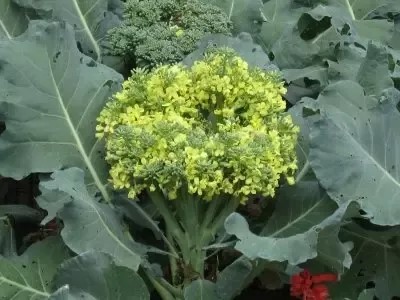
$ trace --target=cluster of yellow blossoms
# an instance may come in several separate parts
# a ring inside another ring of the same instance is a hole
[[[295,147],[298,130],[285,110],[286,106],[282,96],[286,91],[277,74],[265,72],[257,68],[251,69],[245,61],[226,48],[208,54],[189,69],[181,64],[162,66],[151,72],[136,70],[128,80],[124,82],[123,90],[115,95],[113,100],[108,103],[98,118],[97,137],[106,139],[106,160],[111,164],[110,177],[115,189],[128,189],[130,198],[135,198],[138,193],[147,188],[151,190],[159,188],[166,192],[170,199],[176,199],[183,185],[192,194],[196,194],[206,200],[211,200],[221,194],[230,194],[245,202],[249,194],[261,194],[265,196],[273,196],[282,174],[290,184],[294,182],[293,176],[296,169]]]

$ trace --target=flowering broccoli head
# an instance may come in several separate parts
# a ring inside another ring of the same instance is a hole
[[[146,66],[153,67],[159,64],[163,64],[174,63],[180,61],[188,54],[195,50],[197,42],[207,34],[216,33],[230,34],[231,23],[225,13],[218,7],[204,3],[199,0],[187,0],[183,1],[171,0],[128,0],[125,6],[124,21],[120,27],[115,28],[110,31],[110,41],[114,54],[128,57],[138,67],[142,67]]]
[[[180,64],[162,66],[150,72],[138,70],[123,84],[123,90],[115,95],[114,99],[108,103],[98,118],[97,136],[106,140],[106,160],[111,164],[110,179],[116,189],[129,189],[129,197],[133,198],[144,189],[154,190],[159,188],[166,192],[170,199],[174,199],[182,188],[206,200],[210,200],[222,194],[228,194],[239,198],[243,204],[250,194],[261,194],[265,196],[273,196],[281,175],[284,175],[289,183],[293,183],[293,177],[296,167],[295,146],[298,128],[293,125],[291,117],[285,111],[285,102],[282,98],[285,89],[277,74],[265,72],[257,68],[251,69],[246,62],[227,49],[220,49],[206,55],[204,59],[196,62],[190,69]]]

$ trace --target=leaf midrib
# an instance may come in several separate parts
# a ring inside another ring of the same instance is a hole
[[[317,199],[319,200],[312,206],[307,210],[301,214],[301,215],[296,218],[292,220],[287,224],[283,227],[277,230],[272,234],[269,235],[269,237],[275,237],[287,229],[293,226],[293,225],[306,217],[316,208],[322,203],[322,201],[321,199]]]
[[[96,213],[101,223],[106,230],[106,231],[111,237],[113,239],[119,244],[121,248],[122,248],[132,255],[137,257],[139,256],[138,254],[134,252],[128,247],[112,232],[100,213],[98,209],[93,203],[92,201],[88,200],[86,201],[85,201]],[[90,198],[85,198],[88,199]]]
[[[85,17],[82,13],[81,9],[77,1],[78,0],[71,0],[73,4],[79,18],[83,26],[85,31],[86,31],[90,41],[93,44],[95,53],[96,53],[96,61],[100,61],[101,59],[101,53],[100,48],[90,29],[88,25]],[[96,5],[97,5],[97,1],[95,4],[90,10]]]
[[[352,6],[349,1],[350,0],[345,0],[345,3],[350,15],[352,19],[352,20],[356,20]],[[353,3],[353,6],[356,1],[357,3],[357,0]]]
[[[11,40],[12,38],[4,24],[3,21],[0,20],[0,26],[5,33],[8,39]]]
[[[49,70],[51,77],[53,87],[56,93],[56,97],[60,105],[62,111],[64,115],[69,128],[76,143],[78,150],[81,154],[84,162],[88,168],[89,171],[97,187],[101,193],[104,199],[108,202],[110,201],[110,197],[107,192],[100,179],[87,154],[85,150],[78,134],[73,125],[72,121],[66,108],[63,99],[61,95],[57,84],[55,80],[52,68],[50,64],[50,59],[48,63]],[[48,52],[46,56],[50,57]]]
[[[21,291],[26,291],[32,294],[35,294],[44,297],[48,298],[50,295],[49,293],[45,292],[35,289],[28,285],[28,286],[23,285],[15,281],[7,279],[4,275],[0,273],[1,274],[0,278],[0,282],[4,282],[4,283],[8,284],[17,288]]]
[[[233,12],[235,4],[235,0],[232,0],[232,1],[228,17],[229,19],[230,21],[233,13]]]
[[[359,150],[365,154],[366,158],[367,159],[373,162],[374,165],[391,181],[399,188],[400,188],[400,182],[397,181],[397,178],[395,178],[382,166],[380,162],[375,159],[368,151],[363,146],[360,141],[359,141],[347,131],[340,127],[334,122],[336,126],[338,126],[344,134],[345,135],[354,143]],[[373,138],[373,136],[370,137]],[[385,153],[386,155],[386,150]]]
[[[0,19],[0,27],[2,28],[6,35],[9,40],[13,39],[12,38],[11,34],[8,31],[6,27],[4,22]],[[10,2],[8,2],[8,5],[5,11],[4,12],[4,17],[7,14],[10,7]]]

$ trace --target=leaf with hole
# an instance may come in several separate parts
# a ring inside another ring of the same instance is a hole
[[[400,209],[399,205],[400,183],[399,162],[400,140],[395,129],[400,127],[400,114],[390,97],[381,103],[375,98],[365,95],[364,89],[357,83],[350,81],[341,81],[327,87],[321,94],[318,99],[319,108],[323,111],[321,118],[312,123],[310,135],[310,163],[319,181],[333,199],[340,204],[352,201],[358,202],[374,224],[383,225],[393,225],[400,224]]]
[[[63,222],[64,226],[61,232],[64,242],[76,253],[80,254],[90,250],[104,252],[114,257],[118,265],[126,266],[136,271],[144,258],[146,252],[152,249],[136,242],[132,239],[123,222],[121,216],[116,213],[111,206],[105,203],[100,203],[89,194],[84,182],[84,175],[83,171],[77,168],[71,168],[66,170],[53,172],[50,181],[41,182],[41,186],[50,191],[59,191],[71,197],[70,201],[59,207],[58,216]],[[42,208],[46,209],[46,204],[42,202]]]
[[[29,247],[21,256],[15,256],[7,257],[0,256],[0,273],[1,295],[5,299],[25,300],[30,299],[45,300],[50,296],[52,289],[52,280],[57,271],[57,266],[69,257],[69,252],[59,237],[50,237]]]
[[[106,38],[107,31],[119,25],[121,19],[113,12],[119,7],[114,4],[121,5],[117,2],[110,6],[108,0],[64,0],[60,2],[54,1],[15,0],[18,5],[37,11],[43,18],[53,20],[61,20],[66,22],[74,28],[76,39],[80,49],[85,54],[91,57],[98,62],[103,62],[104,50],[108,46]]]
[[[107,166],[104,160],[102,143],[95,138],[96,118],[110,96],[119,89],[122,76],[105,66],[98,64],[88,57],[80,53],[76,46],[73,29],[69,24],[41,21],[32,21],[27,31],[22,35],[10,41],[0,41],[0,118],[6,122],[6,130],[0,137],[0,175],[20,179],[34,172],[51,172],[62,167],[77,166],[85,170],[88,185],[99,190],[104,199],[109,200],[109,195],[105,186],[107,177]]]

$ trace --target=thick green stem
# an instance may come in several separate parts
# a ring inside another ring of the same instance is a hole
[[[202,245],[206,246],[214,237],[218,231],[223,225],[227,217],[237,209],[241,202],[237,199],[229,199],[223,207],[221,211],[216,215],[212,221],[207,227],[203,229],[203,239],[201,242]]]
[[[182,228],[181,227],[178,223],[174,216],[172,214],[166,203],[164,196],[161,191],[156,191],[152,192],[148,191],[148,194],[152,201],[159,211],[172,235],[177,238],[182,238],[183,234]]]
[[[165,287],[155,278],[148,272],[146,271],[144,271],[144,273],[157,292],[162,299],[165,300],[177,300],[169,290]]]
[[[178,275],[178,271],[177,258],[170,256],[169,259],[170,263],[170,267],[172,282],[175,286],[178,282],[177,279]],[[167,226],[167,238],[172,244],[174,241],[174,239],[170,231]],[[178,258],[179,260],[179,257]]]
[[[217,213],[220,205],[222,201],[220,200],[223,200],[219,198],[213,200],[209,203],[201,226],[201,230],[202,230],[208,227],[208,226],[212,221]]]
[[[217,232],[223,225],[224,221],[231,213],[235,211],[239,204],[239,200],[235,199],[226,199],[224,196],[219,199],[215,199],[207,203],[188,193],[187,189],[182,188],[180,198],[175,207],[175,214],[168,205],[167,201],[161,191],[148,192],[151,199],[154,204],[158,209],[166,224],[167,230],[167,238],[172,246],[176,243],[179,247],[182,266],[180,270],[178,261],[173,257],[170,258],[170,263],[173,285],[180,281],[177,275],[184,275],[184,286],[190,283],[196,277],[204,278],[204,266],[206,258],[206,250],[203,248],[208,245],[214,239]]]

